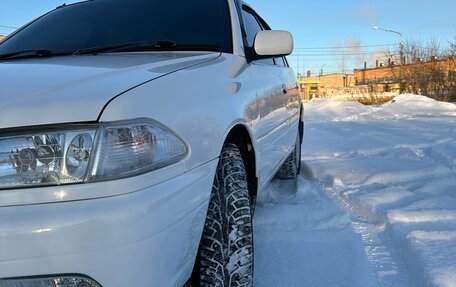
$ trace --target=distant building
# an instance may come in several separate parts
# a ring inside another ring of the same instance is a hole
[[[308,101],[314,98],[326,97],[330,96],[341,95],[350,95],[364,92],[361,87],[355,86],[355,78],[353,74],[336,73],[332,74],[315,76],[311,76],[310,70],[305,77],[301,75],[299,77],[299,81],[301,93],[301,96],[304,101]]]
[[[0,36],[0,42],[6,37],[2,35],[1,35]]]
[[[449,58],[439,59],[432,57],[428,62],[418,58],[412,63],[401,65],[397,63],[391,62],[387,66],[379,65],[374,68],[356,69],[354,73],[355,82],[357,86],[367,86],[369,93],[377,93],[405,91],[423,94],[440,92],[445,94],[452,93],[449,90],[443,91],[449,87],[454,89],[456,78],[456,58]]]

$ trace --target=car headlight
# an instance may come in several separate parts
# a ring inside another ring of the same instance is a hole
[[[33,276],[29,277],[9,278],[4,279],[0,278],[0,287],[102,287],[99,283],[92,279],[86,276],[82,275],[58,275],[52,276]]]
[[[139,175],[174,163],[182,159],[187,153],[186,145],[173,133],[166,128],[154,122],[146,120],[137,120],[129,122],[107,123],[97,125],[79,126],[71,126],[60,129],[53,128],[48,130],[0,136],[0,189],[18,188],[78,183],[109,180]]]

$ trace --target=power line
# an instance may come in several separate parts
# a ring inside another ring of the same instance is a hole
[[[385,48],[393,46],[399,46],[396,44],[385,44],[383,45],[377,45],[345,46],[323,47],[305,47],[307,48],[301,47],[295,47],[294,50],[302,50],[299,52],[310,53],[329,53],[328,49],[335,49],[337,53],[343,53],[346,55],[349,53],[374,53],[379,51],[363,51],[359,52],[351,51],[350,50],[363,48],[376,47],[385,47]],[[426,50],[427,49],[434,49],[440,51],[444,51],[447,49],[444,47],[428,47],[420,45],[414,44],[410,44],[404,43],[404,47],[414,48],[418,48]],[[348,50],[345,53],[344,50]]]
[[[306,59],[300,58],[298,59],[303,60],[299,62],[319,62],[321,63],[334,61],[332,62],[338,62],[343,60],[343,58],[328,58],[320,59],[322,58],[314,59]],[[290,60],[296,62],[298,58],[294,57],[290,58]],[[287,58],[289,58],[288,56]]]
[[[354,69],[347,69],[343,70],[339,69],[332,69],[328,70],[324,70],[322,75],[334,74],[339,73],[345,73],[349,74],[353,73]],[[310,70],[305,69],[308,71],[303,71],[304,73],[299,72],[302,74],[308,73],[306,72],[309,71],[314,75],[319,75],[321,71],[318,69],[308,69]]]
[[[378,47],[393,46],[397,46],[397,44],[379,44],[375,45],[362,45],[344,46],[339,46],[315,47],[299,47],[293,48],[296,50],[307,50],[326,49],[348,49],[359,48]]]
[[[4,25],[0,25],[1,28],[16,29],[18,29],[18,27]]]
[[[339,71],[341,70],[340,66],[327,66],[327,68],[321,69],[321,66],[305,66],[305,69],[308,70],[315,70],[320,71],[322,70],[326,72],[329,71]],[[348,68],[347,70],[349,70]]]
[[[358,52],[356,53],[335,53],[315,54],[309,54],[295,53],[288,56],[286,57],[318,57],[337,56],[343,57],[350,56],[363,56],[372,55],[378,52]],[[387,54],[390,55],[395,55],[398,53],[390,53],[392,54]]]

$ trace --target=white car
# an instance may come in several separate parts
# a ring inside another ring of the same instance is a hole
[[[234,286],[253,286],[253,252],[252,219],[256,196],[277,173],[282,178],[295,178],[300,169],[300,150],[303,134],[302,108],[296,78],[285,57],[293,50],[292,36],[286,31],[273,31],[253,9],[239,0],[168,0],[92,0],[59,7],[23,27],[5,39],[0,48],[0,287],[63,286],[67,287]]]

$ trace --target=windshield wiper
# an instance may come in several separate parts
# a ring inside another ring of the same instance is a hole
[[[99,53],[120,52],[126,52],[149,51],[214,51],[219,52],[220,48],[215,45],[193,44],[176,44],[175,42],[166,40],[159,40],[161,41],[145,42],[136,42],[121,44],[117,44],[97,47],[78,50],[72,55],[95,54]]]
[[[5,54],[0,55],[0,60],[1,60],[23,59],[28,58],[47,57],[55,54],[51,51],[42,49],[44,50],[27,50],[21,51]]]
[[[139,43],[124,43],[122,44],[117,44],[101,46],[83,49],[78,50],[73,53],[73,55],[96,54],[99,53],[105,53],[117,51],[124,48],[128,47],[132,45],[139,45]]]

